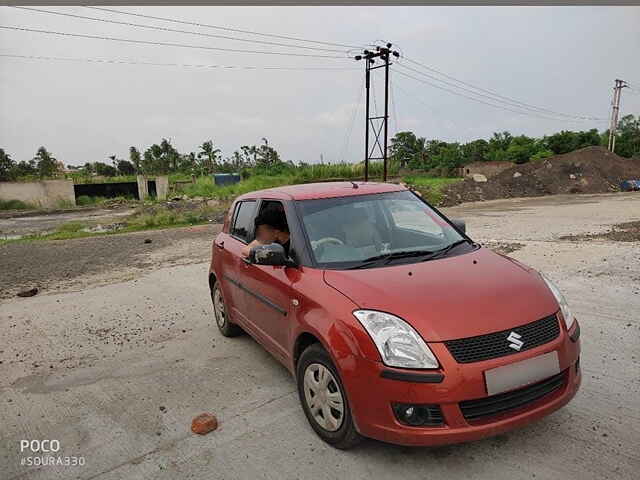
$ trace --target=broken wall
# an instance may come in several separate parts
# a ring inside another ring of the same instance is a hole
[[[37,207],[50,208],[71,205],[76,206],[75,198],[74,185],[72,180],[44,180],[33,182],[0,182],[0,200],[19,200]]]

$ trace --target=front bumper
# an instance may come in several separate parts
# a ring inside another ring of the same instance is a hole
[[[576,322],[570,333],[561,327],[560,335],[553,341],[536,348],[504,357],[474,363],[460,364],[455,361],[443,343],[428,343],[430,347],[441,363],[441,370],[430,371],[428,376],[419,378],[427,372],[410,371],[386,367],[382,363],[354,356],[341,370],[351,406],[351,410],[358,430],[362,435],[389,443],[420,446],[437,445],[466,442],[496,435],[527,424],[543,417],[562,407],[574,397],[581,383],[581,373],[577,363],[580,353],[580,342],[571,338],[579,327]],[[542,397],[527,404],[492,416],[471,420],[465,418],[459,406],[460,402],[487,397],[484,375],[484,371],[544,354],[557,350],[561,370],[565,376],[561,387]],[[399,422],[392,409],[393,403],[439,405],[444,419],[443,425],[412,427]]]

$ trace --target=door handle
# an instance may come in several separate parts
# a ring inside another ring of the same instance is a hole
[[[214,244],[217,248],[222,249],[224,249],[224,241],[222,241],[219,243],[214,242]]]

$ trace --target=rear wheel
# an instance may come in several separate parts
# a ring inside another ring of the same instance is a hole
[[[214,309],[214,314],[218,328],[223,335],[227,337],[234,337],[239,335],[242,333],[242,329],[238,325],[231,323],[228,317],[227,310],[219,283],[220,282],[216,282],[211,292]]]
[[[362,438],[355,429],[347,398],[336,369],[330,357],[321,345],[316,343],[307,348],[302,354],[297,365],[297,380],[299,396],[306,416],[315,432],[326,442],[339,449],[347,449],[356,445]]]

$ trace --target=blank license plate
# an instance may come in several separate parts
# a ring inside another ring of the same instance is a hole
[[[488,395],[492,395],[515,389],[524,386],[540,381],[560,373],[558,356],[557,352],[553,351],[546,354],[535,357],[515,363],[488,370],[484,372],[487,391]]]

